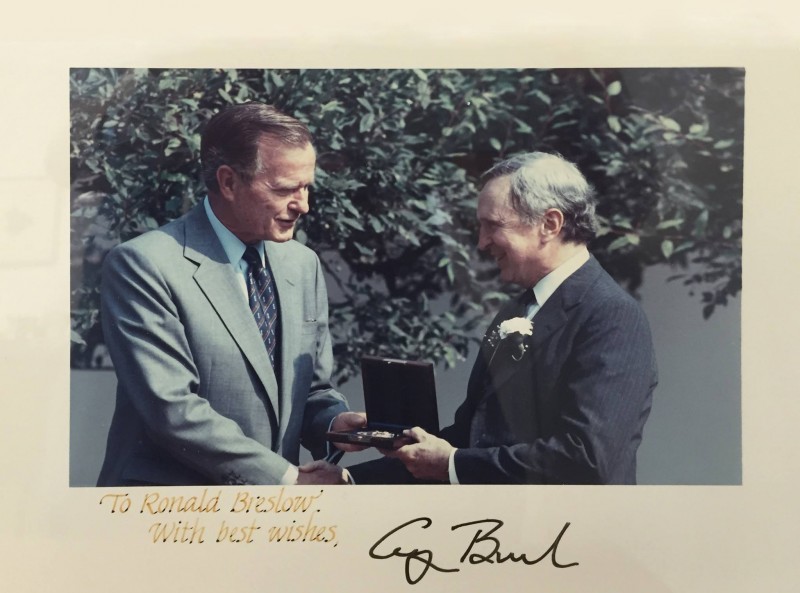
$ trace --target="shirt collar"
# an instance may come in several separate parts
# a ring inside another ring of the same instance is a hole
[[[246,245],[237,237],[218,219],[210,205],[208,197],[204,198],[204,208],[210,223],[222,246],[231,264],[237,267],[239,267],[246,248]],[[263,263],[264,257],[264,245],[262,240],[255,245],[259,253]]]
[[[584,248],[564,262],[536,283],[532,289],[536,298],[536,303],[541,307],[567,278],[580,268],[590,257],[588,250]]]

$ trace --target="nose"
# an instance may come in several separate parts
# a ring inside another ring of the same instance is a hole
[[[308,191],[308,186],[299,188],[298,189],[293,196],[292,200],[289,204],[289,208],[302,215],[307,214],[309,210]]]

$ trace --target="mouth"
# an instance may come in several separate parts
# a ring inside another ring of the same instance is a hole
[[[284,229],[289,229],[294,227],[296,223],[299,219],[299,217],[295,218],[290,218],[292,219],[284,218],[280,218],[276,219],[277,224]]]

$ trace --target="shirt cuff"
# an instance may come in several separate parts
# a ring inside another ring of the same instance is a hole
[[[295,466],[290,464],[280,481],[280,485],[293,485],[297,484],[298,479],[299,475],[299,469]]]
[[[330,457],[334,452],[339,449],[335,446],[332,441],[327,441],[327,457]],[[332,425],[336,418],[335,415],[331,420],[328,426],[328,432],[332,432]]]
[[[448,472],[450,484],[459,484],[459,483],[455,468],[455,460],[454,462],[455,452],[459,449],[453,448],[449,454],[448,467]]]

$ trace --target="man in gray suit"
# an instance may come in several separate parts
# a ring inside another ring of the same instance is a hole
[[[364,415],[349,412],[344,398],[331,386],[332,356],[326,287],[319,259],[312,251],[291,239],[298,219],[308,212],[308,189],[314,178],[316,157],[309,131],[302,123],[261,102],[232,106],[213,117],[202,134],[201,157],[208,197],[183,217],[114,248],[104,263],[101,306],[104,335],[118,378],[117,402],[98,485],[284,484],[343,483],[343,470],[319,460],[298,468],[300,443],[318,459],[328,453],[325,430],[347,430],[364,425]]]
[[[465,402],[457,409],[454,424],[434,436],[417,427],[407,432],[416,442],[386,455],[392,458],[349,468],[358,484],[422,480],[456,483],[555,484],[631,484],[636,482],[636,454],[657,380],[654,353],[648,323],[639,305],[604,271],[586,248],[596,231],[595,203],[592,189],[575,166],[556,155],[536,152],[514,157],[495,166],[484,175],[484,185],[478,197],[479,247],[495,258],[503,280],[520,286],[526,291],[505,305],[491,324],[474,365]]]

